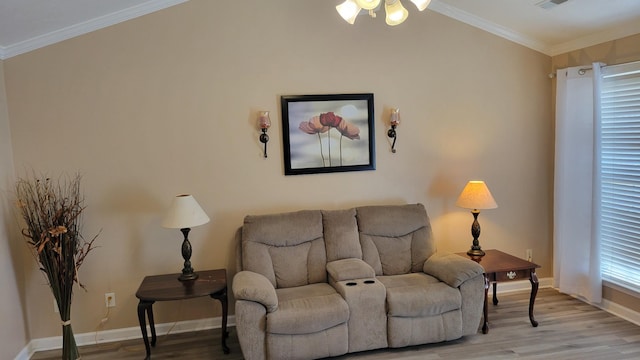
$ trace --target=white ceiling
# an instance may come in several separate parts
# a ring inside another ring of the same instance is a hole
[[[432,0],[429,9],[490,32],[551,56],[626,36],[640,33],[640,0],[571,0],[546,10],[537,5],[552,0]],[[190,0],[0,0],[0,59],[4,59],[92,31]],[[411,14],[417,12],[414,5],[405,0],[405,5]],[[327,6],[334,6],[343,0],[327,1]]]
[[[550,0],[433,0],[429,8],[529,47],[552,56],[604,42],[640,33],[640,0],[570,0],[547,9],[538,6],[538,4],[548,4]]]

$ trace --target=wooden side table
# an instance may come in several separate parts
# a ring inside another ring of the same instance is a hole
[[[524,260],[498,250],[485,250],[486,254],[482,257],[471,257],[464,253],[457,253],[458,255],[469,258],[479,263],[485,269],[485,284],[484,317],[482,330],[484,334],[488,333],[488,292],[489,284],[493,284],[493,304],[498,305],[497,292],[497,282],[512,281],[527,279],[531,282],[531,292],[529,306],[529,315],[530,321],[533,327],[537,327],[538,323],[535,319],[533,313],[534,305],[539,285],[538,279],[535,270],[541,266],[532,262]]]
[[[137,311],[140,326],[146,350],[146,360],[150,360],[150,349],[146,326],[145,312],[148,317],[152,336],[151,342],[151,346],[155,346],[156,342],[156,333],[152,305],[157,301],[165,301],[189,299],[199,297],[208,296],[221,302],[222,308],[222,347],[225,354],[229,354],[229,349],[226,344],[226,338],[228,337],[227,326],[228,304],[227,294],[226,273],[225,269],[198,271],[199,276],[196,280],[182,281],[177,280],[180,274],[169,274],[152,276],[148,276],[144,278],[135,295],[139,300]]]

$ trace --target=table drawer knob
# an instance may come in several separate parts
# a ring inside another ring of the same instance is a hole
[[[517,272],[511,271],[506,273],[507,277],[511,280],[515,279],[517,275],[516,273]]]

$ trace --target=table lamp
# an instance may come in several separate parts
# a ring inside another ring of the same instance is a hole
[[[485,255],[485,253],[481,248],[478,238],[479,238],[481,229],[477,219],[481,209],[493,209],[498,207],[498,206],[484,181],[469,181],[458,198],[456,204],[458,206],[462,208],[471,209],[474,219],[471,228],[471,233],[473,237],[473,243],[467,255],[474,257],[481,257]]]
[[[192,195],[184,194],[179,195],[174,198],[161,223],[162,227],[167,228],[178,228],[183,233],[184,237],[182,245],[182,254],[184,261],[184,265],[182,273],[179,277],[180,281],[196,280],[198,276],[192,268],[190,259],[192,254],[192,248],[188,239],[188,235],[190,228],[204,224],[211,221]]]

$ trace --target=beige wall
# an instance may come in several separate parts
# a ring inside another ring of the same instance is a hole
[[[15,219],[13,210],[10,206],[14,203],[11,199],[14,180],[14,171],[10,131],[5,88],[4,83],[4,62],[0,59],[0,275],[0,318],[3,322],[0,326],[0,359],[13,359],[28,342],[28,335],[25,328],[26,320],[22,299],[24,295],[21,258],[24,252],[24,245],[15,240]]]
[[[590,47],[555,56],[552,59],[552,68],[554,72],[558,69],[576,66],[589,65],[595,62],[602,62],[609,65],[620,64],[635,61],[640,61],[640,34],[631,36]],[[603,298],[609,300],[640,313],[640,302],[638,297],[630,295],[612,288],[605,286],[603,289]],[[555,94],[555,81],[553,81],[553,94]]]
[[[552,69],[555,70],[568,67],[585,65],[589,65],[595,62],[602,62],[609,65],[620,64],[635,61],[640,61],[640,34],[635,35],[604,43],[578,50],[552,57]]]
[[[194,253],[192,261],[196,270],[226,267],[231,278],[235,266],[232,238],[245,215],[313,208],[344,208],[357,205],[425,202],[440,250],[465,251],[471,243],[470,228],[473,216],[453,204],[468,179],[486,179],[500,207],[480,214],[483,248],[499,248],[521,256],[531,247],[542,278],[551,276],[551,214],[552,124],[549,78],[551,58],[431,11],[413,12],[405,24],[391,29],[382,20],[363,17],[352,27],[339,18],[332,3],[311,0],[231,1],[223,12],[213,1],[197,0],[6,60],[5,67],[15,164],[18,174],[32,169],[52,173],[82,171],[87,206],[85,230],[87,237],[101,231],[97,249],[89,255],[79,274],[89,291],[75,291],[72,319],[76,333],[94,331],[104,314],[104,292],[115,292],[118,306],[111,311],[105,329],[137,326],[135,290],[145,275],[180,271],[180,232],[160,228],[160,217],[176,193],[192,192],[213,221],[191,231]],[[284,177],[279,101],[283,94],[374,92],[377,171]],[[48,290],[31,259],[24,259],[31,339],[61,334]],[[203,299],[180,303],[158,303],[156,321],[160,323],[219,315],[219,305],[212,314],[210,300]],[[268,159],[263,159],[256,126],[257,110],[272,110]],[[396,154],[391,154],[386,133],[390,107],[400,107],[402,115]]]

